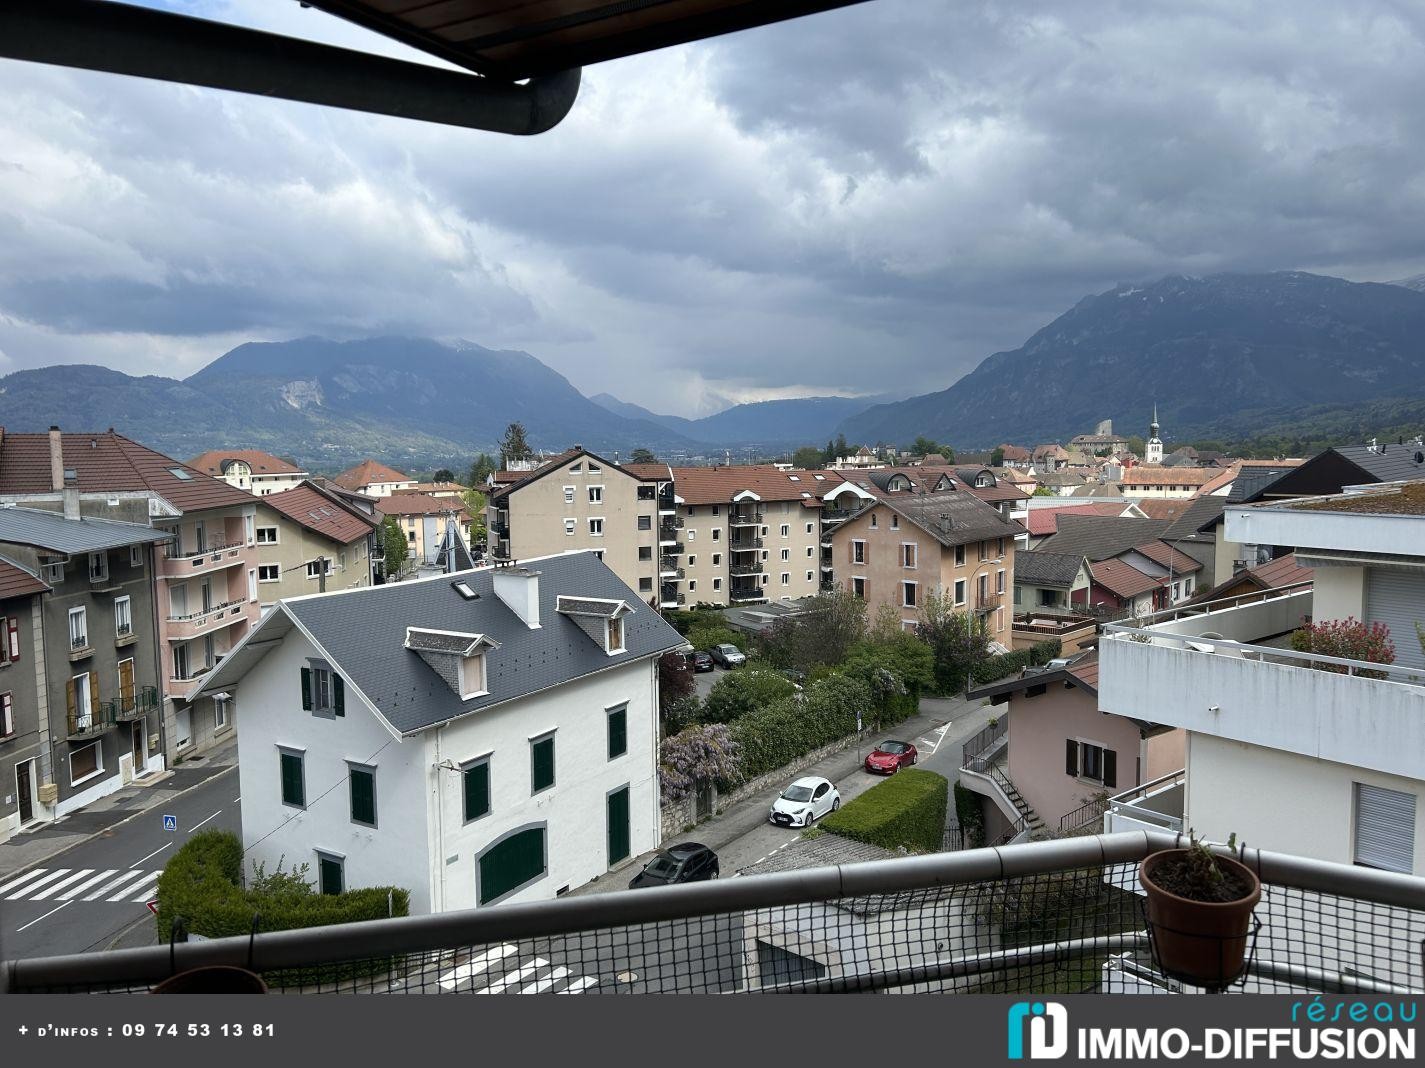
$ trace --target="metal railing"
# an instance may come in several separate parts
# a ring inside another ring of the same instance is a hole
[[[1149,626],[1184,618],[1196,617],[1222,611],[1240,604],[1257,603],[1291,597],[1312,589],[1314,580],[1306,580],[1281,587],[1203,602],[1183,605],[1136,618],[1133,623],[1138,626]]]
[[[236,599],[212,605],[210,607],[189,613],[166,616],[166,621],[171,623],[180,622],[193,622],[215,614],[221,613],[232,607],[242,605],[246,603],[244,599]]]
[[[246,543],[242,541],[210,545],[203,548],[187,552],[165,552],[165,558],[171,560],[186,560],[213,554],[220,554],[229,550],[243,548]]]
[[[1059,821],[1058,828],[1061,833],[1070,833],[1088,825],[1102,825],[1103,814],[1109,807],[1110,798],[1095,798],[1062,816]]]
[[[739,577],[759,574],[764,571],[764,566],[759,560],[751,563],[734,563],[729,565],[729,575],[732,577]]]
[[[1160,777],[1136,787],[1120,792],[1107,799],[1105,811],[1114,815],[1120,815],[1126,819],[1154,825],[1168,831],[1178,832],[1182,830],[1181,810],[1177,815],[1161,812],[1147,807],[1143,804],[1149,797],[1185,785],[1186,773],[1184,769]]]
[[[733,525],[753,525],[760,524],[765,518],[765,508],[747,508],[735,507],[728,510],[728,522]]]
[[[126,695],[121,693],[116,700],[116,718],[121,720],[136,719],[157,708],[159,702],[157,686],[145,685],[136,688],[133,693]]]
[[[764,541],[761,536],[747,538],[735,539],[728,543],[729,550],[735,552],[756,550],[764,547]]]
[[[117,710],[115,701],[105,701],[99,703],[97,710],[83,715],[76,712],[69,713],[67,718],[68,738],[73,739],[85,738],[101,734],[114,728],[117,723]]]
[[[222,964],[260,971],[273,992],[423,993],[518,992],[622,993],[849,992],[1137,993],[1193,992],[1157,970],[1136,880],[1136,864],[1153,852],[1182,845],[1179,835],[1139,831],[822,867],[689,884],[287,931],[254,934],[128,950],[9,961],[0,967],[0,990],[15,992],[143,992],[175,972]],[[1262,879],[1262,895],[1243,979],[1228,992],[1276,993],[1409,994],[1425,992],[1419,944],[1425,933],[1425,879],[1248,849],[1236,855]]]
[[[962,766],[981,772],[983,768],[975,766],[975,762],[988,763],[984,758],[1002,747],[1007,739],[1008,723],[1008,713],[1000,716],[977,733],[962,746]]]

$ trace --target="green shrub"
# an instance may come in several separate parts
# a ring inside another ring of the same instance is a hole
[[[700,628],[719,627],[726,626],[721,611],[708,609],[696,608],[691,610],[667,610],[662,613],[665,620],[681,634],[686,636],[689,632]]]
[[[409,891],[392,887],[372,887],[349,890],[339,895],[318,894],[297,873],[262,873],[255,882],[264,889],[246,889],[242,886],[243,852],[239,838],[230,831],[209,831],[196,834],[169,859],[157,883],[157,932],[161,944],[170,941],[174,921],[180,916],[188,932],[214,938],[250,934],[256,916],[259,933],[409,915]],[[311,982],[331,973],[330,969],[304,969],[296,981]],[[349,967],[341,967],[343,977],[354,974]]]
[[[1043,666],[1060,655],[1062,645],[1059,639],[1050,639],[1036,643],[1028,648],[990,657],[977,663],[971,670],[971,677],[974,682],[981,684],[991,683],[1018,673],[1028,666]]]
[[[713,686],[703,704],[702,719],[709,723],[724,723],[731,722],[753,710],[771,705],[791,696],[796,691],[793,683],[776,672],[746,668],[739,671],[727,673]]]
[[[731,644],[743,649],[746,644],[746,636],[723,624],[719,620],[712,624],[700,623],[688,632],[686,639],[696,650],[708,650],[719,644]]]
[[[916,852],[934,852],[942,849],[947,809],[948,781],[938,773],[906,768],[852,800],[823,819],[822,826],[827,832],[892,850],[904,848]]]
[[[979,848],[985,846],[985,827],[982,807],[979,799],[979,795],[957,782],[954,786],[954,798],[957,822],[962,830],[965,848]]]

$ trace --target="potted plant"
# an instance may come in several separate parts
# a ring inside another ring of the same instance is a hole
[[[1198,986],[1221,989],[1237,978],[1243,970],[1252,912],[1261,896],[1259,878],[1239,861],[1214,855],[1191,831],[1189,847],[1159,851],[1142,860],[1138,879],[1146,894],[1148,922],[1160,966],[1165,973]],[[1235,848],[1235,834],[1229,838],[1228,848]]]

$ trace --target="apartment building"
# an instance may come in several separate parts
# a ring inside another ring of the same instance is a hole
[[[570,551],[588,550],[594,553],[647,604],[660,604],[660,582],[665,574],[670,582],[677,579],[676,544],[676,515],[672,509],[671,471],[665,464],[620,465],[576,445],[512,482],[493,489],[488,502],[489,545],[496,558],[516,561]]]
[[[291,489],[307,478],[309,474],[287,461],[260,450],[210,450],[189,461],[189,466],[256,496],[263,496]]]
[[[1104,712],[1151,718],[1187,731],[1185,760],[1174,808],[1137,795],[1114,798],[1106,818],[1110,830],[1132,825],[1187,826],[1220,841],[1232,833],[1263,848],[1416,874],[1425,871],[1425,825],[1418,813],[1425,778],[1425,655],[1415,628],[1425,617],[1425,482],[1359,488],[1327,498],[1288,499],[1226,509],[1226,537],[1236,543],[1295,547],[1295,564],[1314,574],[1310,588],[1296,582],[1194,606],[1191,612],[1167,612],[1136,628],[1109,626],[1101,643],[1099,706]],[[1386,625],[1395,645],[1393,665],[1321,657],[1290,649],[1290,634],[1308,619],[1319,623],[1350,618]]]
[[[417,480],[373,459],[367,459],[335,476],[333,481],[344,489],[371,497],[387,497],[398,490],[413,489],[417,484]]]
[[[309,863],[323,892],[391,884],[410,889],[413,915],[553,898],[656,846],[661,836],[657,766],[658,657],[684,640],[590,551],[323,596],[283,600],[206,682],[208,692],[233,692],[246,708],[240,751],[243,835],[248,864]]]
[[[24,667],[6,674],[6,681],[29,673],[21,700],[35,703],[22,711],[48,743],[26,770],[28,819],[48,820],[64,816],[165,766],[161,742],[158,636],[154,621],[153,547],[166,537],[150,526],[80,517],[77,484],[66,486],[64,512],[16,507],[0,508],[0,558],[30,578],[21,585],[28,590],[39,581],[28,618],[21,612],[6,618],[5,651]],[[13,717],[15,693],[8,695]]]
[[[32,572],[0,556],[0,843],[22,828],[51,816],[58,797],[58,786],[54,783],[44,652],[41,598],[50,588]]]
[[[933,592],[952,595],[954,605],[981,618],[991,641],[1010,649],[1014,576],[1015,538],[1025,529],[963,488],[949,491],[884,497],[871,503],[836,528],[831,537],[834,584],[867,600],[873,615],[884,605],[894,609],[907,629],[918,623],[927,596]]]
[[[294,488],[267,496],[258,505],[255,534],[257,550],[257,587],[261,612],[264,616],[280,598],[368,586],[373,582],[373,534],[379,524],[375,517],[353,507],[306,480]]]

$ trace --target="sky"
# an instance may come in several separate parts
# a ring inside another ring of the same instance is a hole
[[[1168,274],[1293,269],[1378,281],[1425,271],[1425,6],[1411,0],[1242,2],[873,0],[848,9],[589,68],[571,114],[549,134],[519,138],[143,80],[0,60],[0,373],[59,363],[99,363],[133,374],[188,375],[242,341],[409,333],[529,351],[589,394],[606,392],[667,414],[701,415],[738,401],[809,395],[917,394],[944,388],[993,352],[1013,348],[1087,294]],[[409,55],[392,43],[289,0],[147,0],[152,5],[389,54]]]

